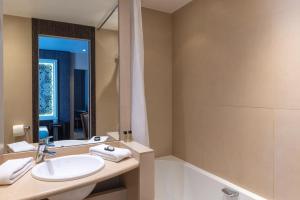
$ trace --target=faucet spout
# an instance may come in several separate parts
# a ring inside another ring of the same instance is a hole
[[[47,147],[48,147],[50,137],[47,138],[43,140],[39,140],[41,141],[39,142],[37,151],[35,161],[37,162],[35,163],[40,163],[45,161],[45,156],[48,155],[51,157],[55,156],[56,154],[57,153],[53,151],[49,151]]]

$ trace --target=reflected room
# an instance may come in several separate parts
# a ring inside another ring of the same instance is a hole
[[[28,145],[25,149],[30,150],[40,141],[45,140],[52,146],[56,147],[85,144],[91,142],[113,140],[109,135],[118,136],[119,131],[119,26],[118,1],[92,1],[82,8],[79,0],[68,7],[65,7],[63,12],[55,9],[55,5],[50,5],[43,2],[37,3],[35,8],[24,5],[21,11],[17,5],[20,1],[4,0],[3,28],[4,54],[4,96],[5,100],[4,104],[5,110],[4,126],[5,130],[4,138],[7,152],[18,152],[18,150],[10,147],[20,143]]]
[[[53,137],[54,141],[72,139],[87,139],[89,136],[89,72],[90,65],[89,42],[86,40],[80,40],[56,37],[43,36],[39,36],[39,139],[51,136]]]

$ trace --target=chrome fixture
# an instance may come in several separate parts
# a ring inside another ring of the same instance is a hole
[[[223,188],[222,191],[224,195],[224,198],[222,199],[227,200],[238,200],[239,196],[239,192],[236,191],[232,189],[228,188]]]
[[[29,134],[30,132],[31,127],[29,126],[24,126],[24,130],[25,134]]]
[[[49,151],[47,147],[50,146],[49,138],[50,140],[52,137],[53,136],[49,137],[48,137],[40,140],[39,142],[37,151],[35,160],[37,164],[38,163],[44,162],[46,154],[47,155],[51,157],[55,156],[56,154],[57,153],[53,151]]]

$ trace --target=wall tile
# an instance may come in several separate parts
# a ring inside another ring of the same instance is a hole
[[[273,131],[273,111],[266,109],[259,109],[232,107],[201,107],[193,108],[193,112],[189,112],[183,113],[182,119],[189,118],[185,123],[184,130],[185,134],[178,133],[174,137],[181,141],[174,144],[175,155],[180,157],[200,167],[226,179],[249,190],[271,199],[273,198],[273,167],[274,161],[273,150],[274,146]],[[180,123],[175,121],[174,123]]]
[[[275,138],[276,143],[275,154],[275,200],[299,200],[300,170],[300,137],[300,110],[277,110],[275,113]]]
[[[234,106],[241,106],[262,107],[271,108],[275,103],[275,76],[276,72],[272,64],[272,23],[271,12],[266,12],[266,7],[272,4],[268,1],[253,1],[245,3],[239,3],[236,1],[232,0],[227,2],[215,1],[197,1],[180,10],[174,15],[173,28],[174,40],[174,87],[177,92],[177,87],[188,88],[188,91],[182,90],[185,96],[192,94],[199,104]]]
[[[275,76],[275,80],[276,80],[274,85],[275,89],[275,103],[274,107],[284,109],[300,109],[300,95],[299,91],[300,75],[300,67],[299,69],[300,61],[299,53],[300,49],[300,27],[298,26],[300,22],[300,16],[299,9],[297,10],[289,8],[278,11],[274,11],[273,17],[272,30],[272,60],[271,58],[272,65],[276,73]],[[297,7],[297,3],[293,5]]]
[[[172,19],[170,14],[160,12],[148,9],[142,9],[144,35],[145,57],[145,90],[146,96],[149,127],[150,142],[151,146],[155,151],[156,156],[170,155],[172,152]]]

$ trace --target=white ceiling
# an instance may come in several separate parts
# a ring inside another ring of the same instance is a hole
[[[105,23],[102,28],[108,30],[113,30],[117,31],[118,29],[118,9],[115,9],[115,11],[113,13]]]
[[[179,9],[187,4],[193,0],[142,0],[142,6],[148,8],[164,12],[168,13],[172,13]]]
[[[36,18],[52,20],[85,25],[92,26],[97,26],[107,15],[107,13],[111,11],[116,4],[118,0],[4,0],[4,14],[32,18]]]
[[[117,4],[118,0],[3,0],[4,4],[4,14],[18,16],[23,17],[45,19],[85,25],[97,27],[104,20]],[[193,0],[142,0],[142,6],[148,8],[164,12],[171,13],[182,7]],[[116,11],[106,23],[103,28],[111,30],[118,30],[118,12]]]

